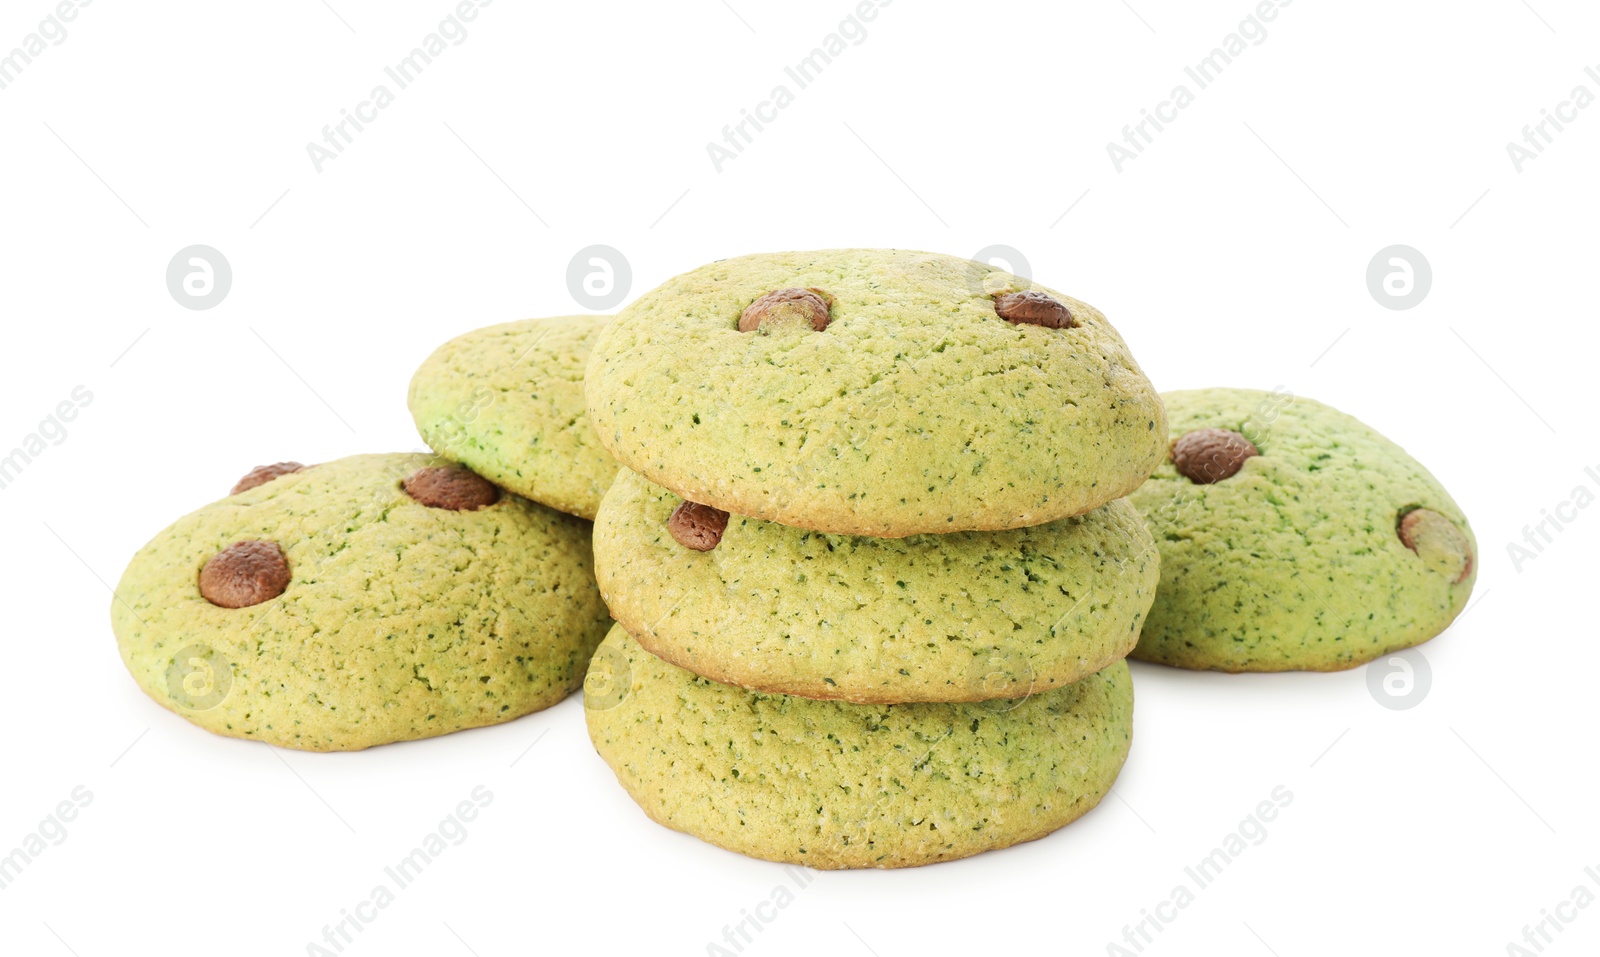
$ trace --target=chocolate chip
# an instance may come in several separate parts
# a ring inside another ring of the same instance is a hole
[[[698,551],[710,551],[720,543],[729,519],[729,514],[725,511],[697,503],[684,501],[675,508],[667,520],[667,528],[677,542],[687,548]]]
[[[290,580],[290,569],[282,549],[274,541],[246,540],[234,543],[211,557],[200,571],[198,581],[200,593],[212,604],[226,608],[240,608],[252,606],[277,597],[285,591]]]
[[[1075,320],[1066,306],[1047,294],[1034,290],[1005,293],[995,298],[994,305],[997,315],[1012,323],[1037,325],[1048,328],[1072,328],[1076,326]]]
[[[305,466],[298,462],[288,461],[255,467],[235,484],[229,494],[234,495],[267,483],[281,476],[302,470]]]
[[[1441,513],[1425,508],[1416,508],[1401,514],[1397,524],[1397,533],[1403,544],[1414,552],[1432,568],[1451,577],[1456,584],[1464,581],[1472,572],[1474,561],[1470,540],[1455,523]]]
[[[1178,472],[1198,484],[1212,484],[1228,478],[1240,471],[1247,459],[1260,454],[1255,445],[1239,433],[1223,429],[1209,428],[1189,432],[1177,439],[1172,445],[1171,458]]]
[[[781,326],[809,327],[818,332],[825,330],[829,323],[832,297],[822,289],[790,287],[772,291],[756,300],[743,310],[738,325],[739,332],[750,332],[762,328],[772,329]]]
[[[421,468],[402,481],[403,488],[413,499],[426,506],[457,511],[474,510],[494,504],[499,499],[500,491],[496,486],[470,470],[454,466],[435,466]]]

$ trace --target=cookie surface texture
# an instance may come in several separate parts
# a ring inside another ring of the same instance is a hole
[[[1342,670],[1427,640],[1445,629],[1465,606],[1476,575],[1476,544],[1465,515],[1437,480],[1403,449],[1357,419],[1313,400],[1281,393],[1219,388],[1165,394],[1179,464],[1168,460],[1130,498],[1147,521],[1161,553],[1161,583],[1133,657],[1188,668],[1227,671]],[[1202,441],[1183,442],[1185,435],[1204,430],[1234,433],[1258,451],[1241,457],[1239,442],[1207,431]]]
[[[566,316],[504,323],[467,333],[440,345],[416,371],[409,386],[408,403],[417,427],[426,444],[438,454],[465,465],[501,487],[558,510],[591,519],[617,467],[591,428],[585,406],[582,381],[592,346],[610,317]]]
[[[362,455],[310,466],[209,504],[172,524],[135,555],[119,583],[110,611],[123,662],[146,694],[188,720],[215,733],[313,751],[353,750],[506,721],[557,703],[577,687],[609,621],[592,574],[589,523],[506,493],[484,496],[482,479],[425,454]],[[432,506],[405,489],[407,479],[432,467],[431,482],[411,484]]]
[[[881,536],[1026,527],[1085,512],[1129,493],[1163,457],[1167,443],[1162,404],[1117,332],[1094,307],[982,263],[937,254],[891,250],[832,250],[759,255],[721,261],[680,275],[638,299],[603,332],[591,357],[586,386],[590,415],[601,440],[621,463],[685,498],[736,514],[831,533]]]
[[[652,820],[725,848],[758,858],[822,868],[905,867],[950,860],[1043,837],[1092,809],[1110,788],[1127,756],[1131,735],[1133,694],[1128,665],[1122,661],[1073,685],[996,707],[993,703],[864,705],[751,692],[705,679],[651,656],[618,625],[601,645],[585,683],[585,708],[592,742],[624,787]]]
[[[1034,694],[1077,681],[1127,655],[1139,634],[1158,581],[1158,553],[1137,511],[1122,499],[1088,513],[1028,529],[880,538],[824,534],[732,515],[717,545],[705,551],[683,546],[671,533],[668,522],[682,500],[629,470],[622,470],[602,504],[595,528],[596,572],[612,615],[653,654],[715,680],[765,691],[858,702],[967,701]]]

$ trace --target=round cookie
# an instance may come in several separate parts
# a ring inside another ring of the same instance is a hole
[[[279,474],[179,519],[134,555],[114,595],[112,622],[124,662],[140,686],[161,705],[215,733],[312,751],[352,750],[503,722],[558,703],[580,684],[587,662],[610,622],[592,576],[589,523],[503,492],[473,473],[424,454],[361,455]]]
[[[1126,759],[1131,740],[1133,695],[1130,671],[1123,660],[1074,684],[1014,702],[1001,710],[981,703],[864,705],[747,691],[698,676],[650,655],[618,625],[599,648],[584,686],[590,739],[633,799],[656,822],[752,857],[819,868],[904,867],[950,860],[1043,837],[1088,812],[1107,793]]]
[[[670,280],[623,311],[595,344],[585,383],[590,415],[601,440],[621,463],[687,499],[737,514],[830,533],[881,536],[1026,527],[1089,511],[1134,489],[1161,459],[1167,442],[1160,400],[1112,325],[1093,307],[984,264],[943,255],[895,250],[832,250],[755,255],[713,263]]]
[[[1171,457],[1130,498],[1147,520],[1161,553],[1161,582],[1133,657],[1188,668],[1227,671],[1341,670],[1427,640],[1445,629],[1464,607],[1475,581],[1475,541],[1464,514],[1436,479],[1398,446],[1355,418],[1312,400],[1284,393],[1218,388],[1164,394],[1174,437]]]
[[[618,466],[595,435],[585,410],[582,380],[592,347],[609,316],[566,316],[504,323],[470,332],[444,343],[418,368],[409,385],[408,404],[421,437],[434,452],[463,464],[508,490],[556,509],[591,519]]]
[[[624,468],[601,504],[594,539],[597,578],[613,617],[655,655],[714,680],[764,691],[867,703],[977,700],[1021,697],[1069,684],[1126,656],[1136,641],[1159,579],[1158,553],[1137,511],[1122,499],[1085,514],[1026,529],[885,538],[831,535],[723,513],[724,527],[713,535],[680,542],[672,521],[684,514],[681,498]]]

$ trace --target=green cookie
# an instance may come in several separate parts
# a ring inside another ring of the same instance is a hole
[[[557,703],[579,685],[588,658],[608,627],[608,617],[592,577],[589,523],[504,493],[470,472],[421,454],[362,455],[301,469],[291,463],[254,473],[242,486],[265,480],[182,518],[153,539],[132,560],[116,591],[111,617],[124,662],[140,686],[157,702],[211,732],[308,751],[351,750],[503,722]]]
[[[602,441],[621,463],[688,499],[741,515],[832,533],[881,536],[1026,527],[1082,513],[1131,492],[1160,460],[1167,441],[1159,398],[1119,336],[1098,309],[984,264],[937,254],[889,250],[832,250],[750,256],[714,263],[668,281],[622,312],[596,343],[585,382],[590,414]]]
[[[1151,528],[1161,553],[1161,583],[1133,657],[1188,668],[1230,671],[1343,670],[1427,640],[1445,629],[1465,606],[1475,578],[1475,542],[1464,514],[1436,479],[1398,446],[1351,416],[1306,398],[1250,390],[1208,389],[1164,394],[1174,438],[1172,456],[1131,497]]]
[[[1022,696],[1070,684],[1125,657],[1136,641],[1159,578],[1157,551],[1135,509],[1122,499],[1085,514],[1026,529],[911,536],[897,539],[830,535],[734,515],[712,549],[699,552],[677,541],[668,520],[683,500],[624,468],[603,501],[595,527],[596,572],[612,615],[653,654],[711,679],[763,691],[867,703],[978,700]]]
[[[1109,791],[1127,756],[1132,728],[1133,691],[1128,666],[1121,661],[1075,684],[1020,700],[1001,703],[867,705],[752,692],[711,681],[653,657],[617,625],[599,648],[584,685],[590,739],[623,786],[652,820],[751,857],[818,868],[903,867],[954,859],[1043,837],[1086,813]]]
[[[418,369],[410,384],[408,404],[423,440],[437,453],[465,465],[499,485],[542,504],[591,520],[617,468],[589,424],[583,393],[583,377],[592,346],[610,317],[569,316],[504,323],[467,333],[441,345]]]

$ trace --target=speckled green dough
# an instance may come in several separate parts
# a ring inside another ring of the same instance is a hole
[[[1165,462],[1130,498],[1147,519],[1161,552],[1161,583],[1133,657],[1189,668],[1227,671],[1340,670],[1424,641],[1443,631],[1463,608],[1472,589],[1475,571],[1459,584],[1444,566],[1405,547],[1395,530],[1401,513],[1422,506],[1448,517],[1473,541],[1466,517],[1436,479],[1401,448],[1356,419],[1310,399],[1249,390],[1209,389],[1164,394],[1174,438],[1199,428],[1225,428],[1248,436],[1260,450],[1236,475],[1212,485],[1195,485]]]
[[[753,692],[711,681],[651,656],[618,625],[601,645],[584,686],[590,739],[626,789],[652,820],[749,856],[819,868],[902,867],[950,860],[1039,838],[1069,823],[1093,808],[1111,787],[1127,756],[1131,738],[1133,695],[1129,667],[1121,661],[1073,685],[1010,703],[864,705]]]
[[[609,316],[568,316],[504,323],[467,333],[440,346],[419,368],[411,381],[408,403],[420,434],[433,451],[467,466],[502,487],[559,510],[591,519],[618,466],[590,427],[583,394],[583,377],[591,349]]]
[[[132,559],[112,604],[113,626],[125,664],[142,688],[160,704],[215,733],[313,751],[352,750],[506,721],[557,703],[578,686],[590,655],[610,623],[592,576],[588,523],[510,495],[479,511],[449,511],[421,505],[399,488],[402,478],[438,459],[423,454],[361,455],[317,465],[203,507],[161,532]],[[213,605],[200,595],[196,576],[217,551],[248,538],[276,541],[288,559],[292,579],[280,599],[231,610]],[[168,673],[177,655],[196,644],[214,649],[231,667],[231,690],[218,706],[197,711]]]
[[[1055,329],[1009,323],[995,314],[994,295],[1038,286],[984,264],[937,254],[887,250],[834,250],[750,256],[714,263],[672,279],[622,312],[595,345],[586,382],[589,412],[602,441],[623,464],[684,497],[738,514],[826,532],[893,537],[917,533],[1026,527],[1081,513],[1127,494],[1159,463],[1167,442],[1160,400],[1115,330],[1094,307],[1047,289],[1076,316],[1079,328]],[[834,297],[828,329],[741,333],[735,328],[743,309],[767,292],[783,287],[819,287]]]
[[[1069,684],[1126,656],[1137,639],[1159,578],[1157,551],[1135,508],[1122,499],[1083,515],[1027,529],[912,536],[896,539],[830,535],[734,515],[716,549],[700,553],[681,546],[666,529],[666,518],[682,499],[625,468],[603,500],[595,528],[596,574],[612,614],[651,652],[711,679],[765,691],[865,702],[959,701],[1021,696]]]

